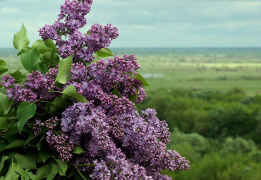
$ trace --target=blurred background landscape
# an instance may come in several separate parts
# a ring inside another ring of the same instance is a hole
[[[141,66],[140,72],[146,79],[151,86],[146,87],[148,98],[138,105],[139,110],[143,110],[147,108],[156,108],[159,119],[166,120],[172,133],[168,149],[174,149],[191,162],[191,169],[188,171],[164,171],[163,173],[167,174],[174,179],[183,180],[257,180],[261,179],[261,68],[261,48],[111,48],[115,55],[131,54],[135,54]],[[19,61],[16,55],[19,51],[9,48],[1,49],[0,50],[0,58],[6,61],[9,68],[16,68]]]

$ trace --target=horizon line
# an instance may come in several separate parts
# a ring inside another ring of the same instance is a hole
[[[204,47],[206,46],[198,47],[184,47],[180,46],[182,47],[108,47],[113,49],[117,48],[115,49],[167,49],[182,48],[214,48],[212,49],[217,48],[225,48],[223,49],[228,48],[261,48],[261,46],[251,46],[247,47],[241,46],[231,46],[217,47],[219,46],[215,47],[214,46],[212,47]],[[11,49],[18,50],[12,47],[0,47],[0,49]]]

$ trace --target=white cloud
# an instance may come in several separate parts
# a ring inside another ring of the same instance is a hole
[[[15,8],[11,8],[5,7],[1,9],[1,12],[7,14],[13,13],[17,13],[19,11]]]
[[[251,1],[249,2],[239,1],[237,2],[233,2],[232,5],[233,5],[233,9],[239,12],[252,13],[260,13],[261,9],[261,2],[259,1]]]

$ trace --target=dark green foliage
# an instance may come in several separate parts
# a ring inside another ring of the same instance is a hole
[[[148,93],[148,98],[143,103],[138,105],[141,110],[150,107],[154,107],[158,113],[158,117],[162,120],[166,120],[172,133],[171,137],[171,141],[167,148],[174,149],[191,161],[191,168],[188,172],[174,171],[175,172],[167,171],[162,172],[170,176],[174,179],[183,180],[238,180],[261,179],[260,169],[261,165],[261,152],[260,148],[261,144],[261,95],[256,95],[252,97],[246,96],[244,92],[237,87],[227,92],[206,91],[196,90],[174,89],[165,89],[150,91]]]
[[[244,138],[249,138],[257,143],[261,144],[261,138],[257,138],[261,136],[261,111],[259,112],[261,108],[261,100],[260,96],[249,97],[240,89],[235,88],[225,93],[210,91],[188,90],[182,89],[165,89],[150,91],[148,91],[148,97],[143,103],[138,105],[139,109],[143,110],[143,109],[151,107],[155,108],[158,112],[157,116],[162,120],[166,120],[169,125],[171,132],[175,126],[177,128],[181,131],[187,133],[196,132],[206,137],[222,139],[229,137],[236,137],[240,136]]]
[[[178,171],[164,171],[162,172],[170,176],[174,179],[183,180],[228,180],[239,180],[260,179],[261,177],[260,171],[261,159],[261,150],[258,150],[256,144],[251,140],[247,140],[240,137],[236,138],[226,138],[223,142],[222,140],[212,139],[206,138],[196,133],[192,133],[186,134],[181,132],[175,128],[171,136],[171,141],[168,148],[177,150],[183,156],[184,156],[191,161],[191,166],[190,170],[186,172]]]

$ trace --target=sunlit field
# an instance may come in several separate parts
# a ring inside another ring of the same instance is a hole
[[[151,86],[146,89],[165,88],[184,88],[209,90],[226,91],[236,87],[242,89],[249,95],[261,94],[261,49],[256,48],[236,49],[204,49],[200,48],[182,49],[177,48],[175,49],[111,49],[116,55],[133,54],[136,56],[141,67],[140,72],[147,80]],[[16,56],[16,51],[8,49],[2,49],[0,53],[0,58],[6,60],[9,67],[17,67],[19,59]]]
[[[151,86],[146,89],[165,88],[185,88],[209,90],[227,91],[235,87],[242,89],[249,95],[260,94],[261,92],[261,49],[171,49],[167,50],[161,49],[149,50],[135,49],[133,50],[128,50],[137,54],[138,61],[142,68],[141,68],[140,72],[148,81]]]

